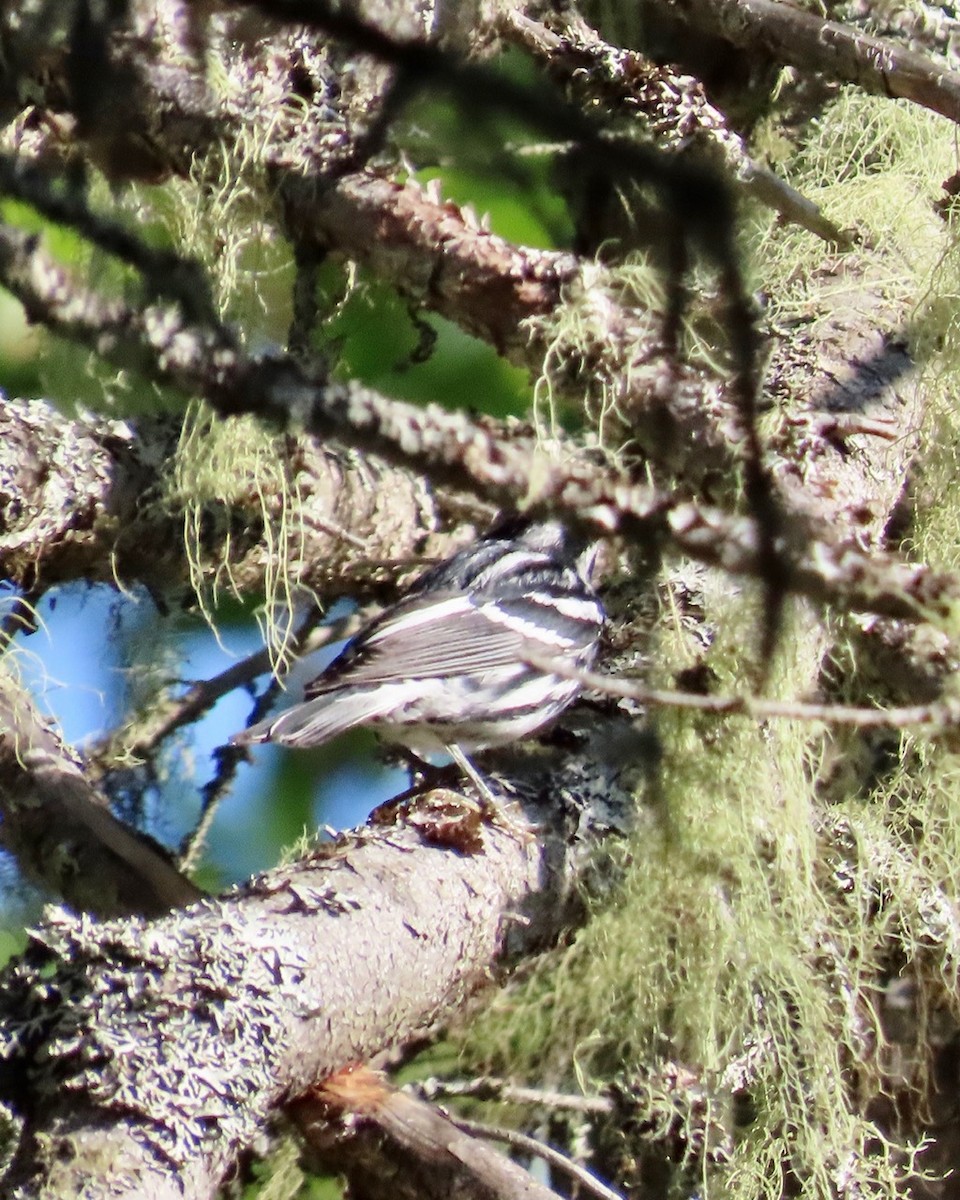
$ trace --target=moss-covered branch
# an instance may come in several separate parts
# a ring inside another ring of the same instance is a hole
[[[380,817],[379,827],[356,832],[217,900],[208,900],[156,922],[120,921],[101,926],[60,912],[48,922],[19,963],[7,971],[0,1010],[0,1093],[5,1104],[26,1117],[6,1186],[40,1198],[82,1191],[88,1196],[212,1197],[238,1154],[255,1139],[279,1104],[312,1088],[325,1078],[450,1016],[501,966],[551,941],[581,910],[571,886],[587,861],[563,829],[578,818],[560,800],[561,771],[553,781],[531,785],[525,815],[538,826],[536,839],[503,822],[489,822],[472,803],[436,792]],[[630,797],[609,791],[605,803],[626,806]]]

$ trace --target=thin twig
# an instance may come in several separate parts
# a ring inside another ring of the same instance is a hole
[[[511,1147],[540,1158],[578,1182],[592,1194],[603,1200],[623,1200],[622,1194],[608,1187],[587,1170],[554,1148],[529,1135],[512,1130],[451,1116],[450,1121],[464,1132],[474,1136],[503,1142]]]
[[[607,1097],[576,1095],[568,1093],[513,1084],[507,1080],[489,1076],[465,1080],[446,1080],[435,1078],[419,1081],[412,1086],[427,1100],[434,1100],[438,1098],[465,1097],[483,1100],[496,1100],[518,1105],[536,1106],[556,1111],[568,1111],[599,1115],[610,1114],[613,1110],[613,1101]]]
[[[271,651],[265,646],[209,679],[194,682],[184,694],[163,711],[158,721],[127,746],[128,755],[138,759],[143,759],[153,754],[161,742],[179,729],[201,717],[225,695],[239,687],[245,687],[271,669]],[[312,630],[298,650],[300,656],[312,654],[333,642],[344,640],[353,635],[364,621],[367,609]]]
[[[180,849],[179,864],[181,871],[188,872],[195,866],[204,847],[220,801],[236,774],[239,764],[247,755],[243,747],[229,744],[217,748],[214,753],[217,765],[214,775],[202,789],[200,811],[194,827],[184,838]],[[291,652],[294,657],[302,650],[314,632],[316,624],[323,616],[319,608],[312,604],[292,640]],[[261,717],[271,706],[280,687],[279,679],[275,678],[254,705],[251,723]],[[331,628],[331,634],[324,639],[326,643],[337,639],[342,630],[339,622]],[[246,666],[249,660],[237,666]],[[263,656],[268,651],[260,651]],[[231,669],[225,675],[230,675]]]
[[[928,727],[947,729],[960,725],[960,701],[943,700],[927,704],[884,709],[872,707],[773,699],[750,695],[712,695],[665,689],[655,689],[635,681],[575,668],[544,655],[529,653],[524,657],[534,666],[580,683],[586,688],[651,706],[686,708],[722,716],[741,715],[760,720],[781,718],[814,721],[860,728],[889,728]]]

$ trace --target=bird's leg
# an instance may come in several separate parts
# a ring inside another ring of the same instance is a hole
[[[455,744],[448,744],[444,748],[457,765],[477,787],[483,800],[490,805],[496,805],[499,801],[490,786],[465,753]]]
[[[469,758],[457,744],[446,744],[445,749],[454,762],[475,785],[480,793],[482,806],[490,820],[524,841],[529,840],[533,835],[529,827],[516,822],[505,812],[503,807],[506,797],[496,795],[489,784]]]

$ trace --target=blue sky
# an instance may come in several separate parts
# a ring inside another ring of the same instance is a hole
[[[157,646],[166,669],[188,682],[213,676],[261,646],[260,633],[254,623],[220,629],[220,642],[199,618],[179,626],[166,642],[168,622],[158,618],[147,596],[120,597],[112,588],[75,585],[46,596],[40,607],[41,629],[17,640],[21,673],[37,699],[59,725],[66,739],[80,747],[102,736],[122,719],[133,678],[129,658]],[[221,802],[208,844],[207,858],[224,884],[272,865],[278,852],[277,839],[291,843],[306,827],[310,832],[323,824],[343,829],[362,822],[374,806],[407,787],[406,773],[379,763],[375,739],[364,731],[325,752],[300,752],[265,746],[251,749],[251,766],[241,766],[233,788]],[[173,846],[191,826],[199,807],[200,788],[214,773],[213,751],[246,723],[253,700],[239,690],[222,698],[203,719],[178,738],[167,757],[171,772],[151,810],[151,832]],[[314,658],[300,673],[308,679],[339,647]],[[294,792],[289,814],[276,810]]]

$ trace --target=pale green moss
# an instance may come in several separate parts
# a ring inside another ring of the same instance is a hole
[[[833,828],[822,829],[806,778],[806,729],[785,723],[758,729],[743,721],[724,722],[705,740],[685,716],[664,716],[656,723],[665,748],[663,792],[668,801],[658,826],[643,835],[617,903],[598,913],[570,948],[548,960],[521,990],[502,994],[467,1034],[464,1055],[484,1068],[539,1078],[576,1078],[591,1091],[605,1079],[640,1079],[652,1064],[680,1063],[720,1105],[743,1073],[755,1110],[753,1121],[735,1136],[730,1161],[703,1178],[719,1195],[780,1197],[788,1168],[799,1175],[814,1195],[830,1195],[846,1171],[866,1194],[888,1195],[902,1171],[902,1159],[877,1144],[877,1130],[861,1116],[859,1098],[878,1088],[862,1052],[878,1033],[862,1000],[878,976],[887,930],[866,920],[876,884],[878,837],[872,837],[868,856],[851,864],[856,886],[846,894],[827,867],[836,855]],[[655,1125],[677,1120],[676,1104],[666,1095],[663,1111],[644,1114]]]
[[[168,180],[162,188],[135,190],[130,201],[144,213],[158,219],[169,231],[172,242],[186,254],[202,261],[213,284],[215,303],[222,314],[233,319],[241,335],[246,328],[268,329],[271,336],[281,337],[290,318],[290,290],[292,267],[289,251],[265,213],[265,198],[270,191],[258,158],[259,148],[247,144],[253,135],[246,127],[233,146],[213,149],[205,158],[194,161],[189,178]]]
[[[897,760],[829,807],[818,796],[817,778],[827,743],[817,726],[660,712],[652,718],[664,751],[654,822],[631,848],[618,897],[606,897],[573,944],[547,957],[462,1031],[462,1066],[594,1091],[614,1079],[629,1085],[673,1063],[731,1128],[727,1160],[700,1153],[696,1116],[665,1089],[649,1088],[645,1118],[652,1131],[675,1130],[688,1155],[675,1182],[679,1193],[777,1200],[786,1194],[889,1197],[918,1166],[909,1137],[899,1146],[866,1116],[868,1101],[887,1086],[893,1054],[879,1025],[884,987],[901,970],[917,982],[917,1015],[896,1053],[905,1064],[898,1088],[923,1087],[928,1022],[937,1010],[960,1016],[956,976],[960,958],[960,757],[946,744],[903,736]],[[842,225],[858,227],[867,239],[844,259],[809,235],[754,212],[744,235],[759,284],[770,294],[770,322],[812,321],[879,292],[905,311],[919,368],[915,385],[936,416],[923,430],[925,479],[936,496],[920,515],[914,543],[938,565],[956,563],[960,534],[955,406],[942,387],[956,369],[960,278],[948,228],[932,208],[941,182],[955,170],[956,151],[950,124],[916,109],[850,93],[831,105],[790,168],[791,180]],[[681,668],[705,663],[720,692],[750,687],[762,596],[752,587],[735,589],[717,573],[686,567],[663,578],[650,682],[669,684]],[[814,686],[834,628],[799,603],[791,609],[767,687],[772,695],[801,696]],[[749,1094],[752,1112],[739,1128],[722,1116],[740,1086]],[[579,344],[583,326],[575,316],[555,343]]]
[[[930,398],[926,411],[923,432],[924,455],[913,485],[919,515],[907,550],[916,556],[953,570],[960,570],[960,501],[956,483],[960,476],[960,421],[957,410],[957,387],[960,380],[960,252],[954,215],[949,226],[950,238],[938,261],[927,288],[919,296],[913,332],[915,342],[928,364],[922,380]]]
[[[844,306],[860,307],[862,267],[868,267],[866,282],[911,306],[924,293],[942,251],[945,228],[932,207],[943,181],[956,169],[956,152],[947,124],[938,116],[906,103],[883,100],[846,90],[809,129],[804,147],[792,162],[778,165],[788,180],[841,227],[856,230],[864,240],[847,255],[831,255],[814,236],[796,226],[782,226],[763,211],[753,213],[746,249],[754,265],[757,285],[769,296],[771,320],[815,318]]]
[[[184,515],[184,534],[193,590],[215,632],[215,610],[223,591],[241,598],[244,590],[233,578],[235,556],[230,519],[235,508],[248,523],[251,509],[262,515],[261,547],[258,553],[262,564],[264,600],[261,623],[276,664],[286,660],[293,632],[295,594],[303,585],[295,565],[303,562],[302,502],[276,440],[252,416],[221,421],[204,404],[192,404],[184,419],[176,459],[164,502]],[[218,535],[212,537],[208,524],[212,513],[218,522]]]
[[[651,369],[640,352],[659,336],[664,302],[663,279],[649,263],[639,257],[613,271],[598,264],[585,269],[577,286],[570,286],[562,303],[547,314],[524,322],[531,335],[544,343],[545,348],[542,371],[534,386],[534,417],[544,437],[554,438],[560,428],[562,412],[569,406],[569,380],[584,381],[584,408],[587,426],[595,435],[601,447],[615,450],[630,419],[622,410],[622,399],[636,388],[639,376]],[[627,310],[633,318],[630,330],[611,329],[611,321]],[[638,354],[621,353],[619,340],[610,354],[611,342],[624,336],[637,347]],[[566,398],[559,405],[554,398],[558,389]]]

